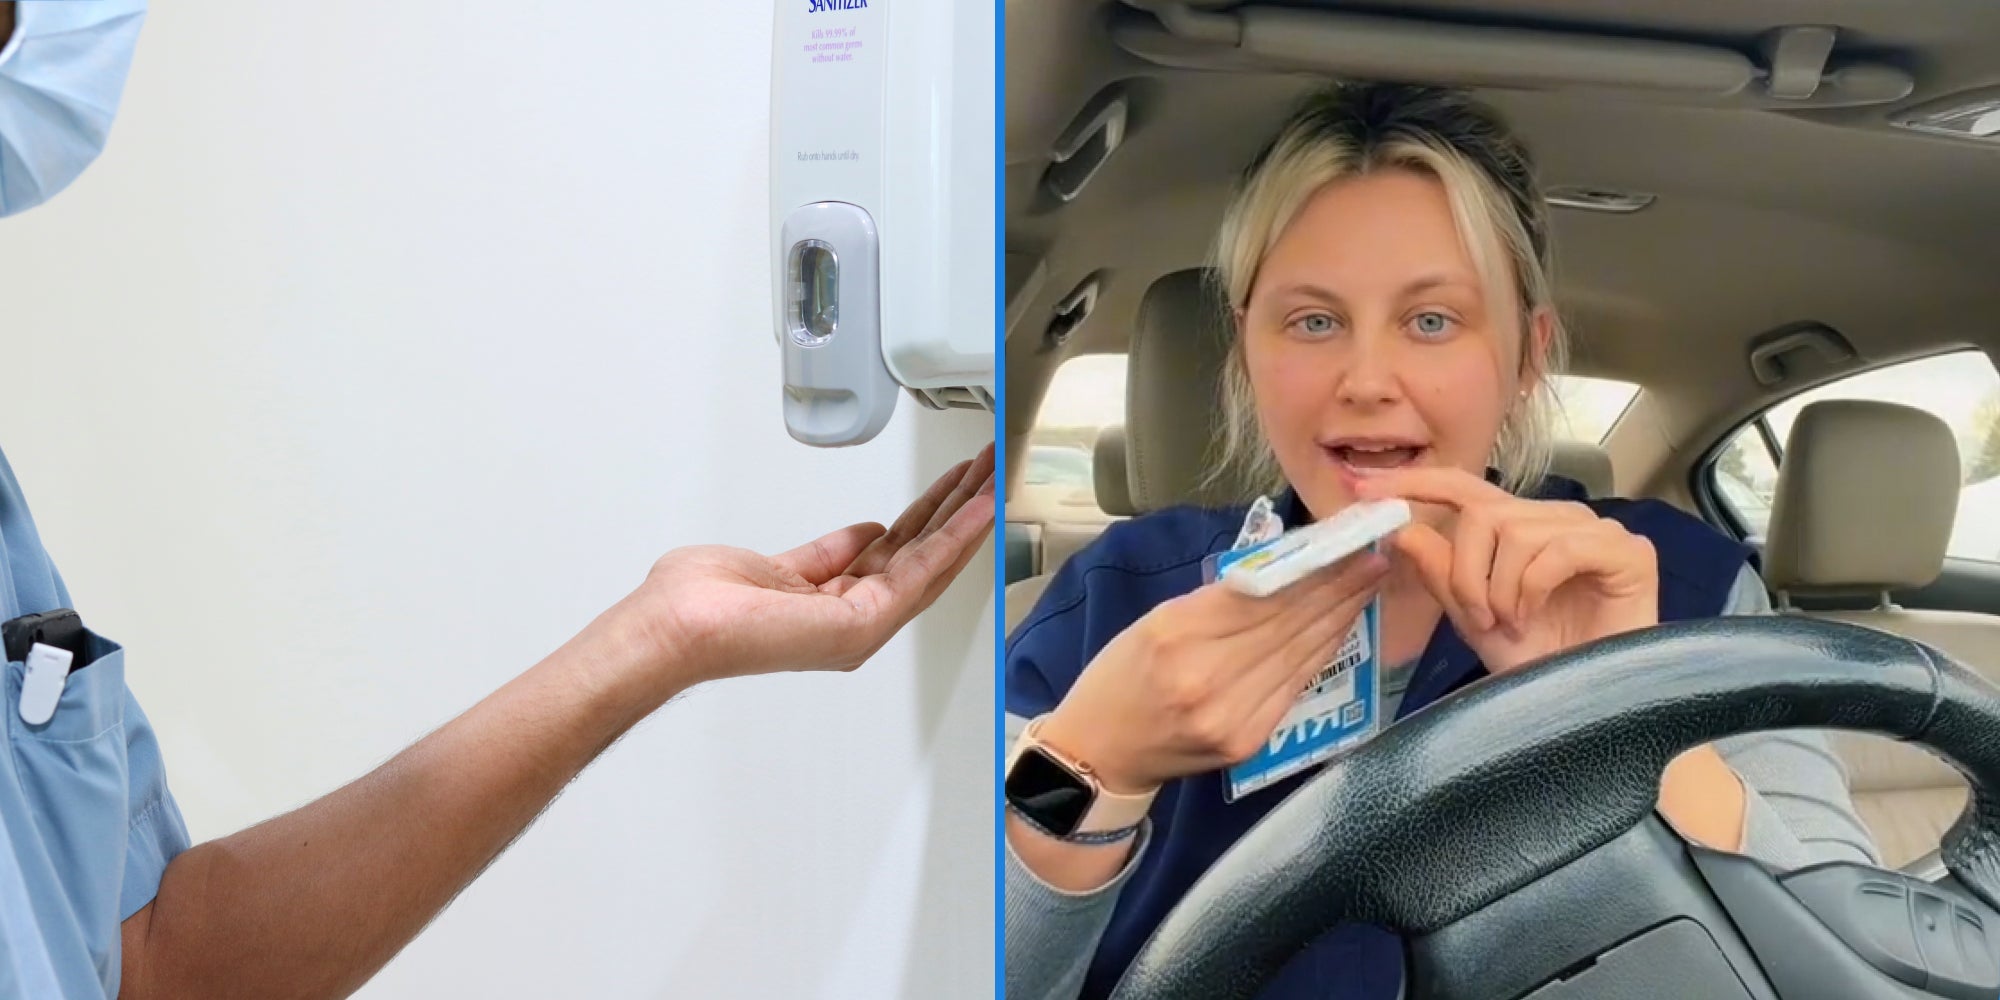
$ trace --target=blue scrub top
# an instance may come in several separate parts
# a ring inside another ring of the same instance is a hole
[[[52,720],[41,726],[26,725],[18,711],[24,663],[9,661],[0,698],[0,728],[4,728],[9,766],[0,768],[0,998],[114,998],[119,991],[121,922],[153,900],[167,862],[190,845],[184,822],[167,786],[159,748],[148,721],[125,683],[125,650],[93,632],[98,659],[70,676]],[[0,620],[71,606],[65,586],[43,548],[10,465],[0,456]],[[88,609],[77,609],[89,626]]]

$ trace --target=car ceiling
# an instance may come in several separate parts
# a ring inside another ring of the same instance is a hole
[[[1752,377],[1745,353],[1750,339],[1796,322],[1823,322],[1855,345],[1858,365],[1991,341],[2000,311],[2000,146],[1926,135],[1887,125],[1894,112],[2000,81],[2000,5],[1957,2],[1655,2],[1610,4],[1580,0],[1461,1],[1324,7],[1453,22],[1614,31],[1623,36],[1703,41],[1754,55],[1762,35],[1791,24],[1837,27],[1836,57],[1864,57],[1908,70],[1916,85],[1908,99],[1871,107],[1785,112],[1697,106],[1559,90],[1482,90],[1531,145],[1545,186],[1574,185],[1655,193],[1657,203],[1631,216],[1554,210],[1560,302],[1576,336],[1575,371],[1645,383],[1656,431],[1675,441],[1719,433],[1762,401],[1804,386],[1761,387]],[[1010,440],[1026,434],[1050,375],[1062,361],[1081,353],[1123,352],[1144,290],[1164,274],[1204,263],[1232,181],[1319,75],[1167,68],[1127,53],[1111,40],[1113,18],[1151,17],[1113,2],[1008,0],[1006,11],[1006,195],[1010,332],[1006,351]],[[1094,95],[1118,81],[1132,107],[1125,142],[1075,200],[1061,203],[1039,190],[1053,143]],[[1043,336],[1059,300],[1094,273],[1102,290],[1089,320],[1061,347]]]

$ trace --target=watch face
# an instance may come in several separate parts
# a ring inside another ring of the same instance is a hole
[[[1055,836],[1065,837],[1074,833],[1090,809],[1095,795],[1085,782],[1038,748],[1028,748],[1007,775],[1005,791],[1008,802],[1036,824]]]

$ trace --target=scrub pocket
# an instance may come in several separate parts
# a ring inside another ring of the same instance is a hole
[[[29,726],[18,713],[25,666],[20,660],[7,662],[3,711],[13,769],[40,836],[39,846],[15,842],[17,850],[45,855],[94,952],[92,958],[102,968],[111,957],[108,947],[115,941],[129,825],[128,763],[124,724],[126,693],[124,651],[119,645],[90,632],[87,640],[96,655],[90,665],[70,674],[53,717],[45,725]],[[108,941],[100,928],[114,928]]]

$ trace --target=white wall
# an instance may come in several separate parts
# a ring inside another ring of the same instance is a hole
[[[795,446],[782,431],[765,271],[769,5],[356,0],[324,3],[156,3],[108,156],[54,203],[0,224],[0,315],[10,374],[0,392],[0,435],[85,619],[130,647],[131,682],[161,731],[172,780],[197,839],[220,835],[314,798],[370,768],[538,659],[639,580],[656,555],[680,544],[720,541],[772,551],[857,519],[890,519],[924,483],[992,436],[984,414],[903,411],[876,443],[838,454]],[[991,549],[949,595],[859,674],[750,680],[698,691],[651,720],[590,770],[502,861],[360,995],[367,997],[973,997],[993,984]]]

